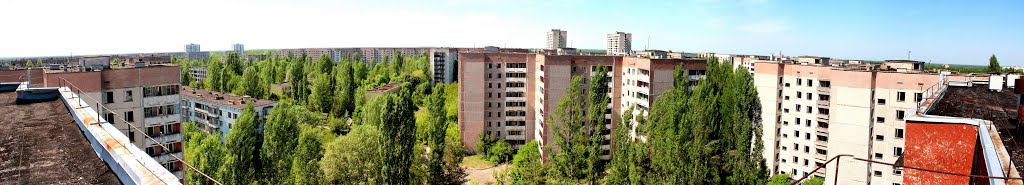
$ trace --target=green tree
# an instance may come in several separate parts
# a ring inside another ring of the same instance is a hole
[[[553,130],[555,150],[551,159],[552,171],[549,177],[556,182],[565,183],[577,183],[581,180],[589,177],[591,173],[589,167],[589,154],[593,150],[590,146],[590,137],[586,134],[584,125],[586,120],[585,113],[586,101],[583,90],[583,78],[579,76],[573,76],[566,90],[565,96],[558,100],[558,106],[547,122],[555,125]]]
[[[295,184],[299,185],[310,184],[321,184],[323,176],[323,172],[320,168],[320,160],[323,154],[323,152],[320,139],[323,135],[322,131],[314,127],[302,129],[299,137],[297,146],[294,155],[291,172]]]
[[[242,112],[234,124],[226,139],[227,145],[230,151],[230,162],[227,166],[231,171],[229,175],[223,179],[231,179],[233,183],[228,184],[250,184],[255,178],[256,167],[258,166],[257,153],[258,153],[256,143],[257,143],[256,122],[254,109],[250,102]]]
[[[220,61],[215,59],[207,63],[207,76],[205,80],[206,89],[213,91],[222,91],[223,75],[223,69],[222,65]]]
[[[334,104],[335,106],[333,110],[335,115],[352,115],[354,107],[354,96],[353,96],[356,86],[353,80],[353,71],[351,62],[347,59],[342,59],[335,67],[335,86],[334,93],[336,100]]]
[[[331,85],[333,78],[332,78],[326,74],[320,74],[314,79],[312,93],[309,97],[308,105],[311,110],[317,111],[323,113],[330,113],[334,103],[333,93],[334,91]]]
[[[235,88],[242,89],[241,95],[246,95],[258,98],[263,97],[262,92],[263,94],[262,85],[266,82],[262,82],[260,76],[258,67],[254,66],[250,66],[244,70],[244,73],[240,79],[241,81],[240,85]]]
[[[816,176],[814,177],[812,177],[802,182],[801,185],[823,185],[824,183],[824,178]]]
[[[623,113],[614,128],[612,139],[613,139],[612,146],[612,158],[605,170],[607,174],[604,179],[605,183],[612,184],[630,184],[630,167],[637,163],[632,161],[633,157],[633,151],[632,153],[634,143],[629,134],[631,126],[631,122],[633,117],[633,109],[629,108],[624,114]]]
[[[230,53],[227,58],[226,61],[225,67],[226,73],[235,76],[241,76],[243,72],[244,67],[239,57],[239,53]]]
[[[412,165],[413,154],[412,150],[415,143],[415,134],[416,126],[413,119],[413,113],[415,109],[410,99],[408,89],[400,89],[401,92],[384,94],[375,101],[381,101],[380,113],[373,120],[377,121],[379,126],[381,135],[386,137],[380,137],[378,140],[379,144],[378,153],[381,166],[380,177],[382,183],[393,184],[402,184],[409,183],[411,178],[409,173],[410,165]]]
[[[994,54],[992,54],[989,60],[989,64],[988,66],[989,72],[993,72],[997,73],[1001,71],[1002,68],[1001,68],[999,63],[998,60]]]
[[[788,185],[791,183],[790,180],[790,176],[787,174],[780,174],[778,175],[772,176],[767,183],[767,185]]]
[[[325,54],[324,54],[320,56],[316,62],[316,66],[317,71],[321,74],[331,75],[331,73],[333,69],[334,62],[332,61],[331,57]]]
[[[513,157],[511,166],[507,168],[508,176],[507,180],[509,184],[545,184],[545,168],[540,160],[542,157],[539,152],[540,148],[536,141],[531,141],[520,147],[517,153]]]
[[[264,127],[264,140],[260,152],[260,158],[263,163],[265,177],[263,182],[270,184],[291,184],[291,178],[292,154],[298,143],[298,136],[300,131],[296,115],[292,110],[292,103],[286,100],[279,103],[275,106],[268,117]]]
[[[505,141],[499,140],[490,148],[488,152],[489,156],[488,160],[495,163],[503,163],[511,159],[514,154],[514,149]]]
[[[289,75],[288,79],[292,87],[289,93],[291,98],[297,101],[297,103],[301,105],[305,105],[309,91],[307,78],[304,71],[305,69],[305,64],[302,59],[293,59],[290,63],[291,68],[288,74]]]
[[[490,148],[494,145],[497,140],[492,135],[484,133],[480,133],[479,137],[479,140],[476,145],[476,151],[475,151],[477,155],[483,155],[485,159],[486,158],[489,158],[489,152]]]
[[[324,156],[320,163],[320,166],[324,174],[324,182],[335,184],[340,184],[344,183],[355,184],[359,182],[370,184],[374,184],[379,181],[378,177],[380,166],[378,157],[376,152],[379,149],[378,140],[381,136],[376,127],[371,125],[356,125],[348,135],[342,136],[327,144],[325,150]]]
[[[429,184],[442,184],[450,181],[446,181],[444,168],[445,164],[444,159],[446,142],[445,138],[447,134],[447,125],[449,122],[444,108],[445,99],[444,88],[439,86],[435,88],[435,93],[425,99],[426,103],[425,102],[427,118],[430,126],[428,133],[428,143],[430,150],[430,156],[427,167],[428,177]]]
[[[455,124],[453,119],[449,119],[449,123],[446,132],[444,154],[444,162],[445,164],[443,168],[444,172],[444,178],[445,182],[441,182],[440,184],[462,184],[466,183],[465,177],[469,176],[461,166],[465,154],[461,138],[458,124]]]
[[[192,87],[193,82],[195,81],[194,78],[189,71],[190,69],[190,65],[186,64],[182,64],[181,66],[180,64],[180,78],[181,86],[188,87]]]
[[[121,68],[125,67],[124,65],[124,61],[123,61],[119,58],[115,58],[111,60],[109,64],[111,67],[112,68]]]
[[[610,89],[609,85],[611,79],[608,74],[610,67],[600,65],[596,65],[592,73],[593,75],[590,81],[589,90],[587,91],[589,103],[589,108],[587,112],[587,120],[585,130],[588,137],[588,143],[578,143],[588,147],[585,172],[589,181],[596,181],[603,171],[604,162],[600,157],[603,153],[601,147],[605,140],[604,134],[608,132],[606,126],[611,126],[611,120],[605,117],[606,114],[611,114],[611,109],[606,107],[612,102],[609,96]]]
[[[700,80],[695,87],[689,89],[685,86],[678,85],[668,92],[662,94],[655,102],[649,118],[650,122],[639,126],[637,135],[648,138],[644,150],[648,151],[649,161],[648,183],[689,184],[755,184],[762,183],[763,175],[768,173],[763,168],[763,161],[760,157],[760,144],[760,136],[755,134],[760,127],[759,108],[756,90],[753,86],[749,73],[744,70],[734,71],[731,66],[722,64],[713,59],[708,62],[706,79]]]
[[[219,135],[212,135],[204,133],[196,128],[195,124],[191,122],[187,122],[183,124],[184,154],[184,160],[201,172],[208,175],[212,178],[216,179],[220,179],[217,169],[222,165],[225,160],[225,156],[227,153],[226,149],[220,141]],[[192,170],[185,170],[185,181],[194,184],[209,185],[214,183],[202,175]]]

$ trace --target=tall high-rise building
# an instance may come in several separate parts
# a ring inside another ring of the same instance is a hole
[[[841,158],[838,162],[843,167],[836,172],[836,163],[825,164],[827,160],[844,153],[858,158],[889,162],[895,162],[902,159],[905,148],[906,119],[925,99],[925,93],[931,88],[942,85],[944,79],[968,77],[947,75],[923,71],[923,62],[902,60],[889,60],[880,65],[829,66],[827,61],[808,57],[804,60],[754,63],[754,81],[762,107],[763,155],[771,175],[786,173],[798,177],[809,175],[837,179],[837,184],[903,184],[903,171],[886,165],[874,164],[849,158]],[[818,166],[826,166],[825,170],[810,172]]]
[[[233,44],[232,47],[234,52],[240,55],[244,54],[244,45],[239,43],[235,43],[237,44]]]
[[[547,146],[553,143],[553,123],[547,123],[546,116],[556,109],[559,100],[566,95],[566,90],[572,77],[581,76],[590,81],[599,65],[608,68],[610,101],[606,115],[607,128],[611,129],[618,118],[614,115],[624,109],[635,106],[647,106],[662,92],[674,86],[674,67],[681,64],[689,73],[703,75],[706,65],[705,60],[691,59],[655,59],[615,56],[548,55],[540,54],[481,52],[459,53],[459,67],[460,101],[458,122],[462,133],[462,139],[467,149],[473,150],[481,134],[487,134],[506,141],[517,147],[531,140],[536,140],[542,146]],[[611,146],[606,144],[602,148],[609,152]],[[551,153],[542,149],[543,156]],[[695,75],[691,78],[698,79],[700,75]],[[611,157],[606,153],[603,158]],[[610,133],[605,138],[610,139]]]
[[[430,49],[428,53],[431,63],[430,67],[431,69],[431,85],[434,85],[438,83],[450,83],[455,81],[457,74],[457,68],[458,50],[455,48],[436,48],[434,49]]]
[[[199,52],[201,51],[200,46],[199,44],[192,43],[185,45],[185,52],[188,53],[192,53]]]
[[[549,49],[553,49],[566,48],[567,46],[567,32],[559,29],[551,29],[547,34],[547,48]]]
[[[185,48],[185,55],[187,59],[192,60],[202,60],[208,58],[209,54],[208,52],[202,52],[199,44],[190,43],[192,44],[187,44]]]
[[[65,79],[79,89],[83,95],[92,98],[84,98],[85,103],[99,106],[94,106],[96,112],[126,135],[131,143],[144,151],[179,178],[183,178],[183,164],[176,160],[172,156],[183,157],[181,119],[178,109],[178,101],[182,100],[179,93],[180,85],[180,66],[147,66],[141,67],[95,71],[50,73],[45,74],[45,86],[57,86]],[[153,141],[145,138],[146,134],[168,147],[170,151],[164,150]],[[140,132],[130,128],[129,124],[144,131]]]
[[[625,56],[627,55],[631,55],[632,50],[631,49],[631,44],[632,38],[630,33],[620,32],[616,32],[607,35],[607,55],[621,55]]]

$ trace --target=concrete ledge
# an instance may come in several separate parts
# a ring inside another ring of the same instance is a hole
[[[68,87],[62,87],[59,89],[61,96],[61,100],[69,111],[79,127],[96,152],[100,159],[104,161],[123,183],[128,185],[145,184],[181,184],[178,178],[149,156],[130,142],[129,138],[108,122],[98,115],[96,111],[80,99],[79,95],[75,93]]]

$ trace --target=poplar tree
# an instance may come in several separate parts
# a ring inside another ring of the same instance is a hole
[[[248,103],[238,118],[233,125],[226,139],[228,149],[230,150],[230,159],[227,166],[232,171],[223,179],[231,179],[234,183],[227,184],[249,184],[254,180],[258,164],[257,147],[256,123],[254,109],[251,103]]]
[[[573,76],[564,96],[558,101],[558,105],[547,122],[554,125],[553,131],[555,148],[551,159],[552,169],[551,176],[553,180],[559,183],[577,183],[582,179],[584,179],[589,175],[588,154],[593,149],[589,146],[590,142],[590,138],[585,132],[584,126],[586,119],[585,115],[586,101],[583,94],[583,78],[580,76]]]
[[[408,184],[411,178],[409,170],[412,164],[413,154],[412,150],[415,143],[415,133],[416,127],[413,113],[415,109],[410,98],[410,91],[405,86],[409,84],[403,84],[399,92],[394,92],[383,95],[375,100],[381,103],[379,109],[371,110],[380,112],[372,120],[377,121],[382,135],[378,140],[379,145],[378,154],[381,166],[380,174],[379,178],[386,184]]]
[[[298,143],[293,158],[291,172],[295,184],[321,184],[323,177],[323,173],[320,168],[320,161],[323,155],[320,138],[323,134],[322,131],[314,127],[309,127],[302,130],[298,139]]]
[[[275,106],[268,117],[264,127],[264,141],[261,148],[260,157],[263,162],[265,177],[263,183],[274,184],[291,184],[291,175],[290,171],[292,164],[292,154],[296,147],[298,142],[298,137],[300,130],[298,126],[298,119],[296,119],[296,115],[292,109],[292,103],[287,100],[279,103]]]

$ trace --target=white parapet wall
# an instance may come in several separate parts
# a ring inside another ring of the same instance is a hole
[[[155,160],[130,142],[129,138],[108,122],[102,117],[76,93],[66,86],[59,89],[62,101],[70,113],[100,159],[104,161],[120,180],[124,184],[128,185],[149,184],[181,184],[178,178]]]

